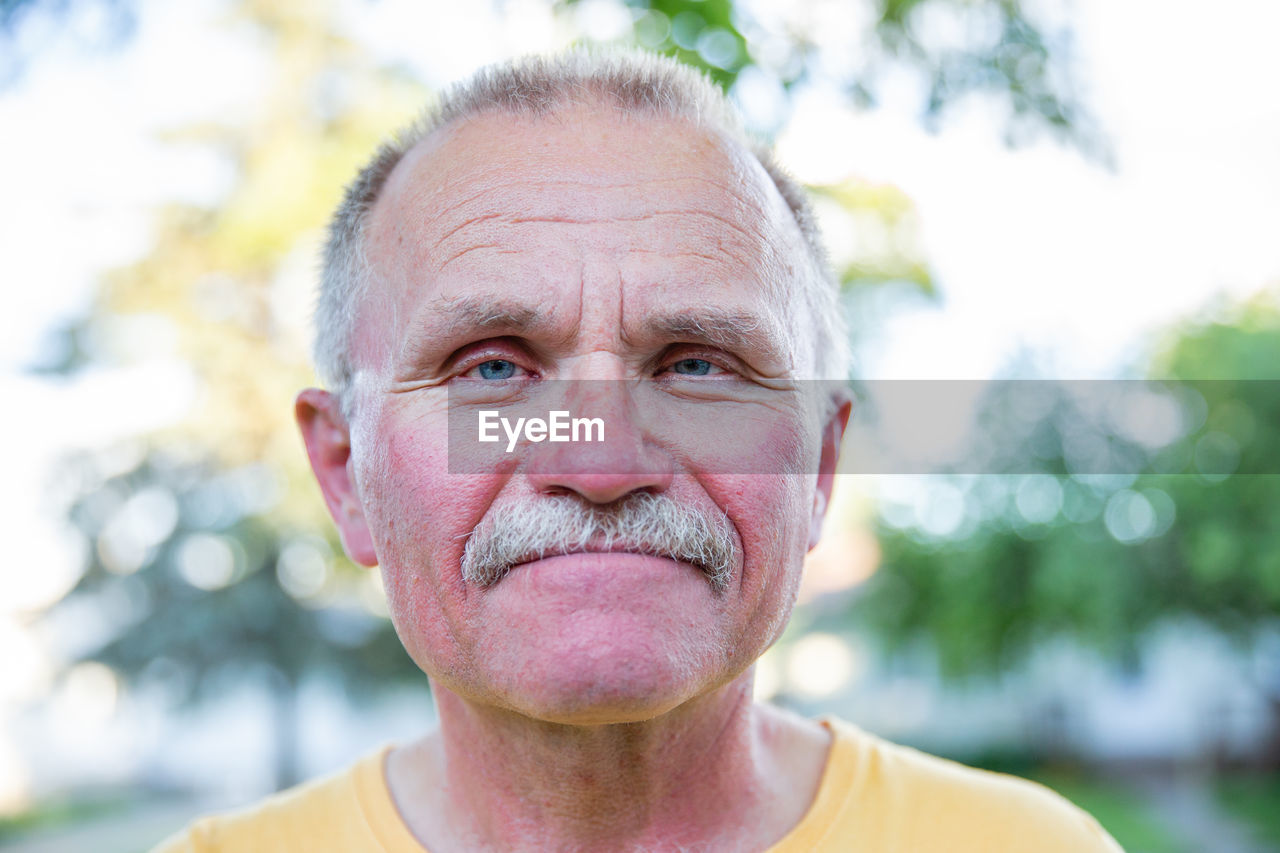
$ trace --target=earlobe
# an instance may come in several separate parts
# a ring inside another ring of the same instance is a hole
[[[350,433],[336,396],[322,390],[311,388],[300,392],[295,403],[295,414],[307,451],[311,466],[329,511],[337,526],[346,552],[358,564],[372,566],[378,564],[362,503],[352,475]]]
[[[813,505],[808,545],[810,549],[816,546],[821,537],[823,523],[831,498],[834,486],[834,479],[842,441],[852,412],[852,401],[847,398],[842,398],[823,427],[821,452]]]

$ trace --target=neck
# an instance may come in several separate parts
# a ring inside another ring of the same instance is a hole
[[[812,800],[825,762],[828,735],[814,724],[750,702],[751,671],[733,682],[648,721],[597,725],[566,725],[546,722],[470,702],[438,686],[434,687],[441,727],[416,744],[394,753],[387,769],[392,792],[411,829],[434,851],[489,849],[675,850],[704,844],[719,849],[763,849],[779,839],[798,822]]]

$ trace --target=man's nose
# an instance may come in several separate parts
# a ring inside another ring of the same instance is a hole
[[[531,485],[541,493],[574,493],[593,503],[604,504],[611,503],[634,492],[662,492],[669,488],[674,477],[675,462],[667,452],[649,439],[641,414],[637,409],[630,382],[623,380],[572,380],[564,382],[564,404],[574,417],[597,419],[603,424],[603,440],[595,440],[599,434],[589,429],[578,434],[579,440],[560,443],[544,442],[530,447],[525,469]]]

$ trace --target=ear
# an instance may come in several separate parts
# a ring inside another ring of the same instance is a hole
[[[355,563],[372,567],[378,562],[360,498],[352,475],[350,434],[337,397],[320,389],[310,388],[301,392],[296,399],[295,414],[307,451],[311,466],[329,511],[337,526],[346,552]]]
[[[816,546],[821,536],[822,526],[833,492],[835,472],[843,437],[852,413],[852,401],[847,395],[843,395],[836,400],[836,406],[823,428],[820,460],[814,498],[808,546],[810,550]]]

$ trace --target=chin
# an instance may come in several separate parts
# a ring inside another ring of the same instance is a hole
[[[654,660],[617,660],[602,667],[594,666],[558,669],[541,668],[542,679],[533,688],[510,696],[510,706],[527,716],[549,722],[582,725],[619,724],[649,720],[668,712],[704,690],[712,679],[660,665]]]
[[[505,654],[488,657],[488,666],[475,665],[464,681],[444,684],[462,697],[479,704],[503,708],[531,719],[566,725],[602,725],[640,722],[656,718],[733,678],[733,671],[717,650],[722,644],[697,649],[687,642],[672,642],[673,638],[616,631],[611,636],[561,636],[555,645],[539,647],[535,644],[507,646]]]

